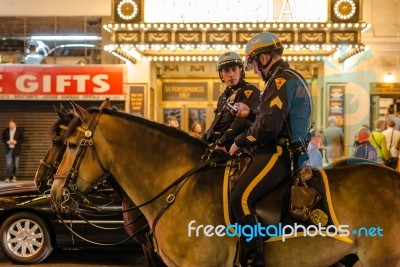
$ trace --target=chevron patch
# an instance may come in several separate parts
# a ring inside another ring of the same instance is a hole
[[[278,91],[283,85],[284,83],[285,85],[286,80],[287,79],[281,78],[276,78],[275,81]]]
[[[249,96],[254,92],[252,90],[245,90],[244,93],[247,98],[251,97]]]
[[[275,105],[280,109],[282,109],[282,106],[283,104],[278,95],[276,98],[271,101],[270,106],[271,107],[273,107]]]
[[[251,142],[255,142],[257,139],[251,135],[247,136],[246,135],[246,139],[250,141]]]

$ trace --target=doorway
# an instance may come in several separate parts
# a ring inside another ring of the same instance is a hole
[[[400,112],[400,97],[398,96],[389,96],[371,95],[371,96],[370,125],[371,129],[375,128],[373,127],[374,123],[376,120],[381,119],[385,120],[387,116],[388,112],[388,107],[393,106],[395,113],[397,117]]]

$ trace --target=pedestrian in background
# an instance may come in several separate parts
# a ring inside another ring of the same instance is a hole
[[[191,127],[190,132],[189,130],[189,135],[190,135],[196,138],[201,138],[202,136],[202,127],[200,123],[198,122],[194,122]]]
[[[344,149],[344,136],[342,128],[338,127],[337,125],[337,121],[336,117],[332,116],[331,115],[328,119],[329,126],[324,130],[323,139],[323,145],[325,146],[326,150],[326,159],[328,164],[332,164],[331,163],[338,160],[343,157]]]
[[[394,106],[392,105],[388,107],[388,111],[387,112],[388,114],[386,120],[386,128],[388,127],[388,123],[391,119],[392,122],[393,120],[395,124],[394,129],[398,131],[400,130],[400,118],[396,116],[394,108]]]
[[[356,148],[359,144],[359,142],[357,140],[357,136],[358,132],[357,132],[354,139],[353,147]],[[370,129],[370,127],[366,124],[362,124],[360,128],[366,128]]]
[[[391,120],[387,120],[387,129],[381,133],[385,136],[386,140],[387,147],[389,151],[389,161],[385,164],[389,167],[394,168],[392,169],[397,169],[398,158],[399,154],[399,153],[400,131],[396,130],[395,127],[395,121]]]
[[[373,147],[369,141],[369,140],[371,133],[368,127],[361,127],[358,131],[356,135],[356,140],[358,145],[356,147],[353,154],[353,157],[358,158],[362,158],[377,162],[377,152],[374,146]]]
[[[19,170],[19,166],[22,144],[25,141],[23,129],[16,126],[16,122],[11,118],[9,122],[9,127],[3,130],[2,137],[2,141],[4,145],[4,148],[6,160],[6,175],[5,182],[16,182]]]
[[[176,117],[171,115],[167,117],[167,124],[168,126],[173,127],[178,129],[179,127],[179,123]]]
[[[381,119],[379,119],[375,121],[374,126],[375,127],[370,136],[369,141],[375,148],[377,152],[377,162],[383,165],[385,161],[388,161],[390,156],[389,151],[387,147],[386,138],[382,133],[383,129],[384,129],[385,121]]]
[[[320,151],[321,139],[322,136],[321,131],[315,129],[311,131],[311,139],[308,146],[307,150],[309,158],[309,166],[311,167],[318,168],[323,166],[322,159],[322,155]]]

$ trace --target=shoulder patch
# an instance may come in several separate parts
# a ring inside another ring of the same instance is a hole
[[[275,105],[280,109],[282,109],[282,106],[283,104],[278,95],[277,97],[272,100],[270,104],[270,107],[273,107]]]
[[[286,80],[287,79],[281,78],[276,78],[275,81],[278,91],[283,85],[284,83],[285,85]]]
[[[246,97],[247,98],[251,97],[250,96],[253,92],[253,90],[244,90],[244,94]]]

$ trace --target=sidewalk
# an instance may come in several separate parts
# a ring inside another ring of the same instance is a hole
[[[24,186],[28,186],[30,185],[35,186],[34,181],[33,179],[18,179],[17,182],[12,182],[14,183],[9,182],[9,183],[4,182],[4,180],[3,178],[0,182],[0,191],[3,188],[12,188]]]

